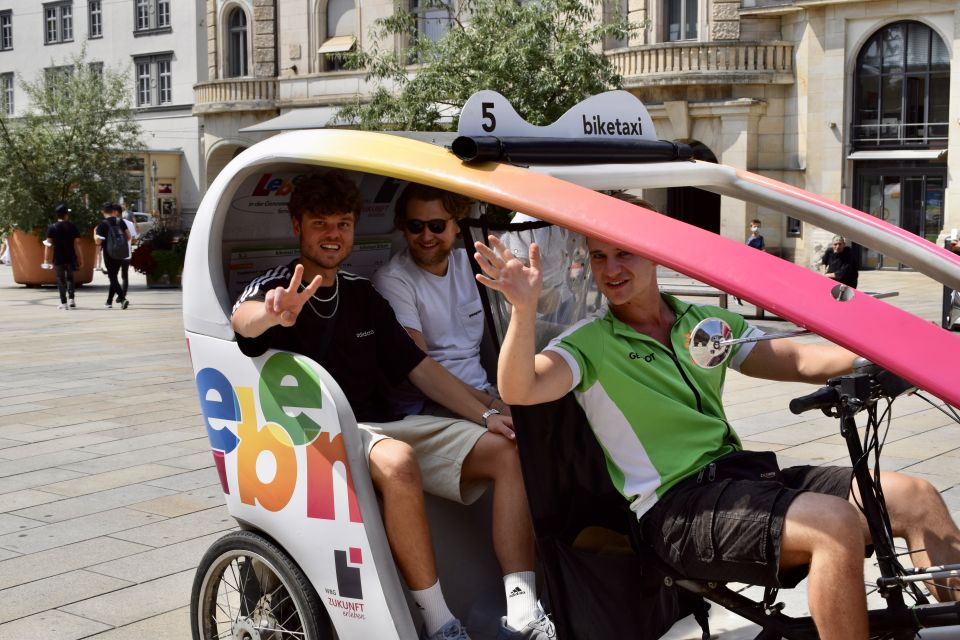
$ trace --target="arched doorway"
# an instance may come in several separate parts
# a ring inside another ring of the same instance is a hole
[[[232,142],[222,141],[211,149],[206,161],[206,186],[209,187],[223,168],[235,157],[247,148],[246,145]]]
[[[715,233],[719,234],[721,226],[720,203],[720,195],[694,187],[676,187],[667,189],[667,201],[666,214],[679,220]],[[698,141],[692,141],[688,144],[693,148],[695,159],[717,163],[717,158],[707,146]]]
[[[943,39],[930,27],[918,21],[902,21],[888,24],[871,36],[858,54],[854,71],[854,99],[851,137],[854,183],[854,206],[935,243],[942,229],[947,171],[943,151],[947,147],[950,73],[949,51]],[[905,268],[898,262],[889,260],[877,251],[861,248],[861,268]]]

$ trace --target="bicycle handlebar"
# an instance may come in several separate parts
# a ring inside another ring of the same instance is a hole
[[[791,412],[798,415],[804,412],[815,409],[823,409],[831,407],[835,405],[839,402],[839,390],[833,386],[825,386],[805,396],[793,399],[789,402],[789,408]]]

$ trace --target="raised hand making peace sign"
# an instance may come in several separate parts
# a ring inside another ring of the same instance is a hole
[[[294,325],[299,314],[303,307],[323,283],[323,276],[317,275],[301,292],[300,287],[304,269],[300,263],[295,268],[288,287],[279,286],[267,292],[264,301],[264,309],[272,324],[279,324],[285,327],[289,327]]]

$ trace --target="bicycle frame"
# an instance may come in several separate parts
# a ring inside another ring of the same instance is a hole
[[[831,401],[817,404],[840,421],[840,431],[846,443],[860,497],[859,504],[868,526],[881,575],[876,582],[879,591],[887,606],[868,611],[871,639],[912,640],[920,629],[960,625],[960,602],[932,603],[913,585],[918,582],[960,576],[960,565],[923,568],[903,568],[898,561],[890,524],[878,479],[870,472],[867,453],[861,441],[855,415],[862,410],[875,411],[877,402],[877,383],[874,375],[855,373],[831,380],[831,385],[836,391]],[[762,601],[752,600],[721,583],[676,579],[677,585],[753,622],[763,629],[755,640],[817,640],[819,636],[811,616],[791,617],[782,613],[783,603],[776,603],[777,589],[767,588]],[[918,604],[910,605],[904,600],[904,592],[908,588]]]

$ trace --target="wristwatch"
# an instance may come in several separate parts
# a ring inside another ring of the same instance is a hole
[[[493,408],[489,408],[484,411],[481,417],[483,426],[487,428],[487,421],[490,416],[495,415],[499,415],[502,413],[497,409]]]

